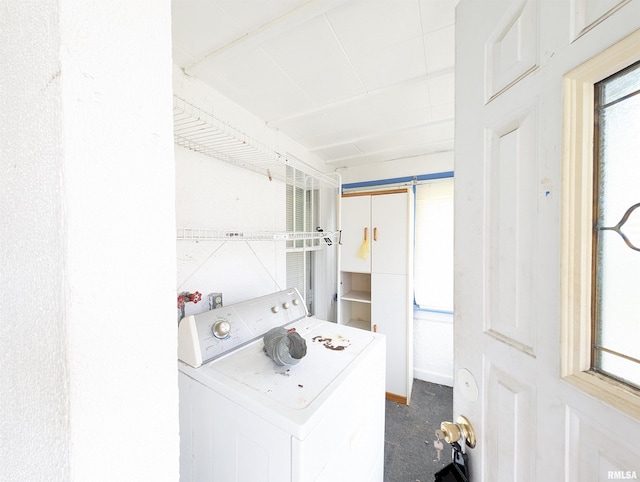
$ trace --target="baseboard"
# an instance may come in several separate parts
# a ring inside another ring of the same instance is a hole
[[[453,387],[453,377],[449,375],[444,375],[427,371],[428,370],[414,369],[414,378],[431,383],[433,383],[446,386]]]
[[[399,403],[406,405],[407,405],[407,398],[406,396],[402,396],[388,392],[386,392],[386,399],[394,402]]]

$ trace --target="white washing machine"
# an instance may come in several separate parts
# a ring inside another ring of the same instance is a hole
[[[229,482],[383,481],[385,393],[385,340],[382,335],[309,317],[303,300],[297,290],[289,289],[182,319],[179,328],[180,450],[180,482]],[[307,355],[294,365],[277,365],[263,350],[263,334],[277,326],[293,329],[305,339]]]

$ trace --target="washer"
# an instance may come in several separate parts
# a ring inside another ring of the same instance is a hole
[[[182,319],[179,326],[180,454],[180,482],[226,482],[383,481],[385,388],[385,340],[383,335],[309,317],[303,300],[297,289],[289,289]],[[307,355],[294,365],[279,366],[264,353],[262,336],[276,325],[294,329],[306,340]]]

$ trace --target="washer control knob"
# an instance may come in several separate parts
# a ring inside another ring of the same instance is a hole
[[[271,311],[274,313],[278,313],[279,311],[279,307],[276,305],[275,305],[271,307]]]
[[[289,309],[290,306],[288,302],[284,302],[282,305],[285,310],[288,309]]]
[[[223,339],[229,336],[231,329],[230,323],[225,320],[218,320],[212,327],[212,332],[215,337],[219,339]]]
[[[296,306],[299,304],[299,300],[296,298],[295,297],[292,301],[293,305]]]

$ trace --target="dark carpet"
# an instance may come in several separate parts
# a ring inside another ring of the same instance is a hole
[[[434,446],[435,430],[440,428],[441,421],[452,421],[452,388],[419,380],[414,380],[412,397],[409,406],[386,400],[385,453],[384,482],[433,482],[435,473],[451,462],[451,446],[445,443],[439,460]]]

